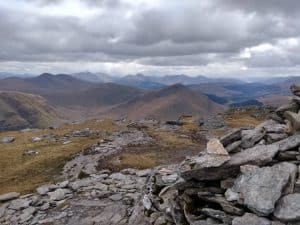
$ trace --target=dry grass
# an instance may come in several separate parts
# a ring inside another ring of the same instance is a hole
[[[225,122],[231,127],[233,128],[246,127],[253,126],[253,127],[258,125],[266,120],[266,117],[263,116],[259,118],[254,117],[253,115],[254,111],[252,110],[248,111],[245,111],[241,112],[235,111],[224,117]]]
[[[157,166],[159,161],[158,158],[158,154],[154,152],[145,152],[143,153],[138,154],[134,153],[125,153],[112,159],[111,162],[114,165],[118,167],[125,168],[131,168],[144,169],[151,168]]]
[[[0,133],[0,138],[7,136],[13,136],[17,139],[13,143],[7,144],[0,144],[0,194],[3,193],[13,191],[24,193],[30,192],[39,185],[52,181],[59,173],[64,163],[74,155],[92,144],[97,142],[101,136],[84,138],[78,137],[70,139],[71,143],[64,146],[61,142],[57,142],[46,140],[34,143],[30,140],[34,136],[40,136],[44,134],[53,134],[61,136],[73,130],[80,129],[89,128],[92,130],[98,130],[112,132],[119,129],[112,121],[106,120],[100,122],[92,121],[81,124],[73,125],[66,125],[56,130],[35,130],[27,132],[6,132]],[[31,157],[23,154],[29,150],[33,150],[39,153]]]

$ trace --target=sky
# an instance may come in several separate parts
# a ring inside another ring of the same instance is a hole
[[[45,72],[58,73],[70,73],[83,71],[102,72],[114,75],[122,75],[140,73],[151,75],[184,74],[193,76],[200,75],[205,75],[213,77],[260,77],[294,75],[300,75],[300,0],[294,0],[154,0],[10,0],[0,2],[0,72],[26,73],[37,74]]]

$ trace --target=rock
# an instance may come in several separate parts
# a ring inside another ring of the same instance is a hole
[[[256,129],[252,130],[243,130],[241,134],[242,136],[242,140],[241,147],[244,148],[250,148],[254,146],[257,143],[264,137],[265,133],[266,132],[262,129]]]
[[[72,192],[68,189],[63,189],[59,188],[52,192],[48,192],[47,194],[49,195],[50,199],[50,200],[55,201],[59,201],[64,199],[68,196],[66,195],[71,193]]]
[[[228,153],[230,153],[236,151],[240,146],[242,142],[243,141],[238,141],[234,142],[226,146],[226,149]]]
[[[29,207],[32,202],[32,200],[24,199],[18,199],[11,201],[9,207],[10,209],[19,210],[24,209]]]
[[[286,133],[267,133],[265,138],[266,138],[267,143],[273,143],[284,139],[288,137]]]
[[[143,199],[142,200],[143,205],[145,209],[150,210],[152,206],[152,202],[151,201],[147,195],[144,195]]]
[[[1,219],[4,215],[7,208],[9,204],[7,203],[0,205],[0,217]]]
[[[123,173],[114,173],[110,175],[110,178],[113,179],[123,181],[121,180],[126,180],[127,178],[127,176],[122,174]]]
[[[230,131],[225,135],[220,138],[220,142],[221,142],[223,146],[226,146],[232,143],[241,139],[241,131],[243,130],[235,128],[237,129],[233,129]]]
[[[247,164],[258,165],[260,166],[265,165],[273,160],[273,159],[278,152],[279,150],[279,146],[277,145],[271,144],[273,145],[260,145],[250,148],[238,153],[231,155],[231,159],[226,164],[227,167],[238,166]]]
[[[162,176],[162,181],[167,184],[171,184],[176,182],[177,181],[179,177],[177,173],[174,173],[170,175],[166,175]]]
[[[299,97],[300,97],[300,87],[298,85],[292,84],[294,85],[291,85],[290,89],[293,94]]]
[[[221,210],[217,210],[209,208],[204,208],[200,210],[204,215],[208,216],[223,222],[227,224],[231,224],[232,220],[232,218],[222,211]]]
[[[39,187],[36,189],[36,190],[38,194],[42,195],[46,195],[50,190],[49,186],[48,185],[44,185]]]
[[[220,206],[224,212],[234,215],[240,216],[244,214],[244,210],[235,206],[233,203],[227,201],[224,197],[220,196],[204,196],[198,195],[198,197],[202,200],[206,202],[213,203],[220,205]]]
[[[283,140],[273,143],[272,145],[278,146],[280,152],[281,151],[287,151],[300,146],[300,134],[296,134],[294,135],[289,137]]]
[[[277,121],[272,120],[268,120],[264,122],[257,126],[256,129],[262,129],[267,133],[274,133],[278,134],[285,133],[287,130],[287,128],[285,124],[281,124],[276,122]]]
[[[283,197],[278,201],[276,208],[274,212],[274,216],[278,219],[285,222],[291,222],[296,221],[300,222],[300,194],[298,193],[294,194],[290,194]]]
[[[299,106],[298,104],[294,102],[289,102],[291,103],[282,106],[277,109],[276,112],[278,116],[283,117],[284,113],[287,111],[289,111],[297,113],[299,110]]]
[[[284,163],[277,164],[271,167],[266,167],[260,168],[256,166],[251,166],[249,165],[240,167],[242,174],[236,181],[233,187],[227,190],[227,196],[228,192],[239,193],[239,197],[238,201],[242,204],[246,205],[250,210],[259,215],[263,216],[267,216],[271,214],[274,210],[275,204],[281,196],[283,189],[288,183],[291,176],[294,171],[296,166],[293,164],[284,162]],[[233,197],[232,193],[228,195]]]
[[[3,137],[1,140],[1,142],[7,144],[7,143],[11,143],[15,141],[15,138],[13,137]]]
[[[144,170],[140,170],[136,172],[136,175],[140,177],[146,177],[150,175],[152,171],[151,169],[146,169]]]
[[[289,111],[287,111],[284,113],[284,117],[291,122],[292,130],[294,132],[298,131],[300,128],[300,114],[298,113],[293,112]]]
[[[15,199],[19,197],[20,195],[19,193],[15,192],[11,192],[9,193],[5,193],[7,194],[0,195],[0,202],[3,202]]]
[[[113,201],[119,201],[123,199],[123,198],[122,194],[116,194],[109,196],[109,199]]]
[[[243,217],[237,217],[232,221],[232,225],[272,225],[271,221],[265,218],[256,216],[255,214],[246,213]]]
[[[40,137],[32,137],[31,140],[32,138],[32,142],[38,142],[42,141],[42,138]]]
[[[25,209],[24,209],[22,213],[19,218],[20,219],[20,223],[23,224],[27,221],[31,219],[33,216],[33,215],[36,211],[37,210],[33,207],[29,207]]]
[[[181,164],[180,169],[181,176],[186,179],[191,180],[189,179],[206,180],[214,180],[218,178],[220,174],[214,171],[208,175],[207,171],[212,171],[212,168],[218,168],[230,160],[230,156],[219,140],[215,139],[211,139],[207,144],[206,152],[203,152],[200,156],[187,159]],[[219,171],[222,173],[224,172]]]
[[[64,181],[58,184],[58,187],[61,188],[65,188],[69,185],[69,181],[67,180],[65,181]]]

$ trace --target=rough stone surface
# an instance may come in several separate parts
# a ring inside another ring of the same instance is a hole
[[[17,198],[21,195],[20,194],[16,192],[11,192],[9,193],[5,193],[7,194],[0,195],[0,202],[4,202],[7,201]]]
[[[296,194],[290,194],[285,196],[280,199],[278,203],[274,212],[274,216],[280,220],[287,222],[291,222],[296,221],[300,222],[300,194],[298,193]]]
[[[243,217],[238,217],[233,220],[232,225],[272,225],[271,221],[265,218],[256,216],[255,214],[246,213]]]
[[[296,168],[295,164],[285,163],[280,163],[282,164],[277,164],[271,167],[266,167],[260,168],[256,166],[243,166],[241,169],[242,174],[236,181],[234,185],[230,190],[231,191],[239,194],[239,202],[246,205],[249,209],[258,214],[263,216],[267,216],[274,211],[275,204],[280,197],[282,193],[283,189],[288,183],[290,177],[292,173]]]

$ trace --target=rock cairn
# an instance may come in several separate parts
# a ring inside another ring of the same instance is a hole
[[[300,224],[300,112],[300,87],[293,85],[290,90],[295,95],[288,104],[277,109],[271,119],[250,130],[234,129],[219,139],[211,139],[207,144],[207,148],[197,156],[187,158],[180,165],[176,165],[171,169],[162,169],[154,171],[147,185],[147,189],[142,200],[148,218],[149,224],[161,225],[165,224],[188,225],[213,225],[217,224],[230,225],[296,225]]]

